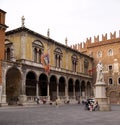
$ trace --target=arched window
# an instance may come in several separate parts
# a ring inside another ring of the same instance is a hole
[[[56,48],[54,51],[55,57],[55,67],[60,68],[61,68],[61,62],[63,54],[60,48]]]
[[[10,60],[10,52],[11,54],[10,48],[7,48],[6,53],[6,60]]]
[[[14,50],[13,43],[8,40],[5,40],[5,60],[7,60],[11,61],[14,57],[15,55],[14,54]]]
[[[109,78],[109,85],[112,85],[113,83],[113,79],[111,78]]]
[[[39,58],[38,60],[41,64],[41,59],[42,51],[40,48],[38,52],[38,56]]]
[[[85,58],[84,61],[84,73],[88,73],[88,71],[89,63],[87,58]]]
[[[34,62],[37,62],[37,48],[34,48]]]
[[[120,78],[118,78],[118,84],[120,84]]]
[[[113,56],[113,51],[114,50],[110,49],[108,51],[108,56]]]
[[[72,71],[75,72],[77,71],[77,65],[78,59],[76,55],[74,55],[71,57],[72,61]]]
[[[112,71],[113,70],[113,66],[112,65],[108,65],[108,71]]]
[[[33,47],[33,61],[37,63],[41,63],[41,56],[44,50],[44,47],[41,41],[39,40],[35,40],[32,45]]]
[[[97,57],[102,57],[102,51],[98,51],[97,53]]]

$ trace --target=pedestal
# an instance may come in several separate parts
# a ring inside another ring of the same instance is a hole
[[[47,96],[47,101],[50,102],[50,96]]]
[[[108,98],[106,96],[106,84],[103,82],[97,82],[95,85],[95,99],[97,100],[100,107],[100,111],[110,111],[111,109],[111,107],[109,103],[108,102]]]
[[[20,95],[19,100],[19,104],[22,105],[27,105],[26,101],[27,101],[26,95]]]

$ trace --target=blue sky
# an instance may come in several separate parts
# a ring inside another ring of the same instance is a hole
[[[108,33],[108,37],[110,33],[110,32],[119,31],[120,29],[120,0],[0,0],[0,8],[7,12],[6,17],[6,23],[9,27],[6,31],[11,30],[17,28],[21,26],[21,18],[24,14],[25,20],[25,26],[30,29],[43,35],[46,36],[48,28],[50,29],[50,37],[55,40],[61,43],[65,44],[65,40],[66,36],[68,40],[68,45],[76,44],[81,42],[86,41],[86,38],[93,37],[98,35],[102,36],[102,34]]]

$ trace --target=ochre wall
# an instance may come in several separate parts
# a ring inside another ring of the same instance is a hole
[[[65,69],[72,70],[72,62],[71,58],[73,54],[76,54],[78,58],[77,72],[81,72],[84,73],[84,58],[87,58],[89,62],[89,68],[90,70],[92,66],[92,62],[90,58],[83,56],[81,59],[81,55],[79,53],[75,52],[70,49],[69,49],[66,47],[60,45],[55,42],[51,42],[51,40],[42,38],[43,37],[38,37],[34,35],[24,31],[20,32],[18,32],[13,34],[7,35],[6,38],[7,39],[11,42],[13,43],[14,48],[14,52],[16,60],[22,59],[21,58],[21,49],[22,51],[21,39],[23,34],[25,38],[25,59],[28,60],[33,61],[33,50],[32,43],[36,40],[40,40],[42,43],[44,47],[44,53],[48,52],[50,57],[50,65],[54,67],[55,65],[55,58],[54,51],[56,48],[60,48],[63,54],[62,58],[61,67],[61,68]]]

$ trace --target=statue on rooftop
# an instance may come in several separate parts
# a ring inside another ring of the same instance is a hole
[[[21,18],[22,23],[22,27],[26,26],[25,25],[25,19],[23,15]]]

